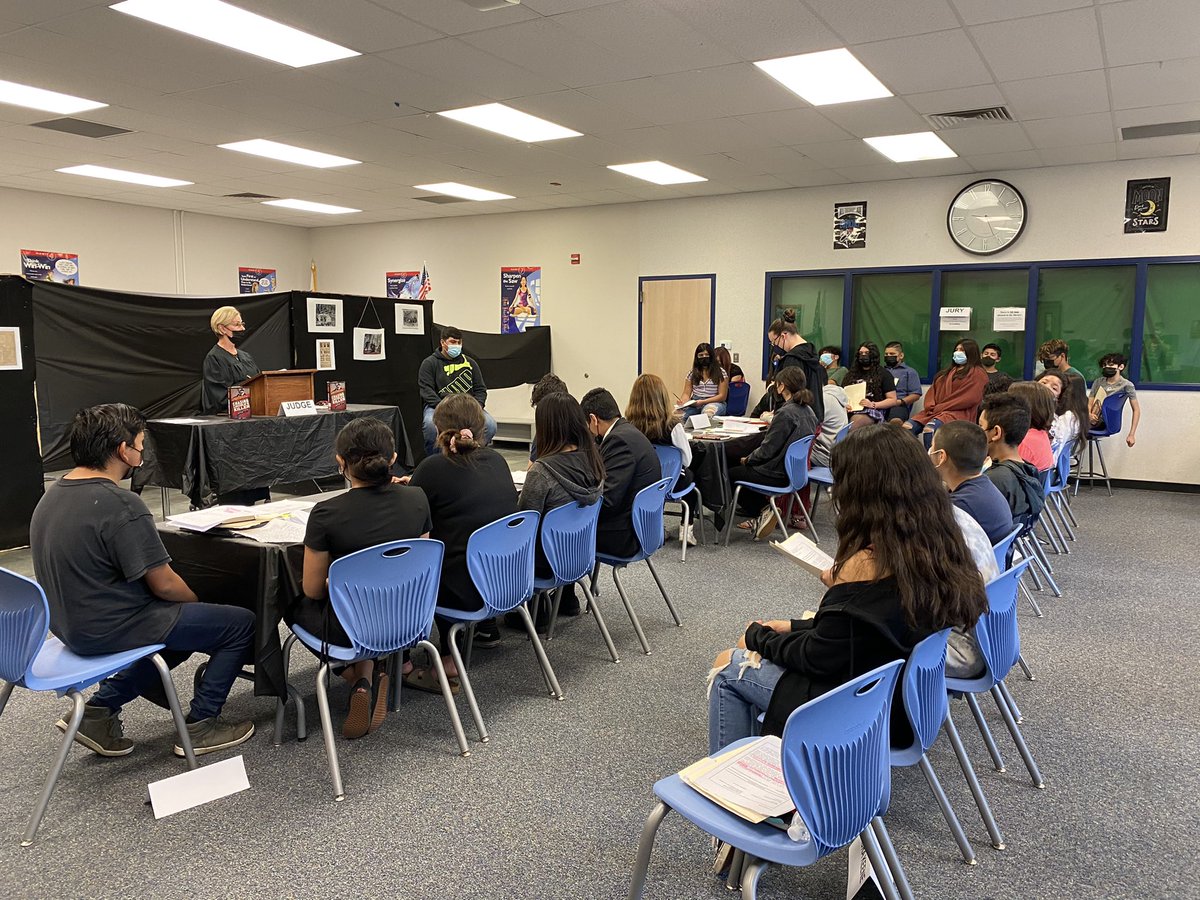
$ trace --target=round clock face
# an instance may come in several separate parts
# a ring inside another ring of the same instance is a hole
[[[962,189],[951,203],[948,211],[947,224],[950,237],[963,249],[974,254],[989,255],[1005,249],[1017,240],[1025,227],[1027,210],[1024,198],[1016,188],[1004,181],[989,179],[975,182]]]

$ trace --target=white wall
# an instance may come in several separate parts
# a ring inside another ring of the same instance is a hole
[[[429,267],[440,320],[483,331],[499,329],[499,267],[531,264],[543,266],[543,321],[554,328],[554,368],[578,395],[594,385],[607,386],[623,402],[637,371],[637,280],[640,275],[718,273],[716,339],[730,339],[747,372],[756,373],[760,365],[765,271],[981,262],[951,245],[945,226],[946,209],[955,192],[976,176],[957,176],[577,209],[417,222],[313,229],[312,246],[325,290],[381,294],[385,270]],[[1012,261],[1188,255],[1200,252],[1200,158],[1173,158],[994,173],[1018,186],[1029,206],[1028,225],[1018,244],[994,260]],[[1105,442],[1113,477],[1200,484],[1200,393],[1142,391],[1143,418],[1137,449],[1129,450],[1120,439]],[[1127,179],[1171,176],[1170,231],[1154,235],[1124,235],[1122,214]],[[868,200],[870,236],[865,250],[833,251],[831,236],[832,204]],[[529,416],[523,397],[498,396],[488,404],[498,416]],[[569,266],[569,254],[581,253],[583,265]]]
[[[277,268],[279,289],[304,289],[310,285],[309,229],[50,194],[0,189],[0,271],[21,274],[20,249],[78,253],[82,283],[87,286],[152,293],[238,294],[238,266]]]

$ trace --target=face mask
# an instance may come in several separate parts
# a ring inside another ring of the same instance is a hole
[[[703,367],[707,366],[710,360],[710,356],[698,356],[696,359],[696,363],[698,367]]]
[[[982,359],[985,366],[994,366],[998,362],[997,358],[989,356],[983,356]]]
[[[1106,377],[1114,377],[1117,373],[1117,368],[1109,366],[1101,369],[1102,375]]]
[[[449,357],[453,359],[459,357],[462,352],[462,345],[453,344],[447,346],[446,352]]]
[[[820,364],[827,367],[832,364],[833,358],[831,354],[825,353],[820,356],[819,358]]]
[[[897,356],[889,355],[885,357],[885,364],[889,367],[893,367],[897,365],[899,360]]]
[[[232,331],[229,337],[232,344],[236,347],[243,344],[248,335],[248,332],[244,330]]]
[[[962,365],[966,363],[967,359],[966,353],[962,351],[955,351],[952,356],[953,362],[957,365]]]
[[[857,358],[858,364],[862,367],[868,367],[871,362],[871,356],[868,354],[859,354]]]
[[[1052,359],[1048,359],[1044,358],[1040,360],[1040,361],[1044,367],[1048,369],[1053,368],[1057,368],[1056,362]]]

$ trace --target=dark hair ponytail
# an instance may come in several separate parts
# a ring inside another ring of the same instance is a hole
[[[465,394],[455,394],[444,398],[434,410],[434,424],[438,430],[437,445],[448,458],[457,462],[463,461],[473,452],[485,446],[485,423],[482,407],[472,396]]]
[[[395,442],[393,433],[381,420],[370,418],[359,418],[351,421],[339,432],[334,450],[342,460],[347,475],[371,486],[378,486],[391,482],[391,460],[395,454]]]
[[[784,388],[792,395],[792,400],[811,407],[814,401],[813,395],[807,388],[807,383],[805,374],[799,366],[787,366],[778,373],[775,380],[776,386]]]

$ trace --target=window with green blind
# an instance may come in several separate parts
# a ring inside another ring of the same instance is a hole
[[[1148,265],[1140,380],[1145,383],[1200,383],[1200,263]]]
[[[828,276],[807,276],[775,278],[771,282],[771,320],[780,319],[785,309],[794,311],[797,330],[818,349],[825,345],[842,346],[842,330],[844,275]],[[766,366],[764,362],[764,377],[766,377]],[[770,358],[768,352],[763,359]]]
[[[941,365],[949,365],[954,346],[959,340],[969,337],[977,341],[981,349],[988,343],[994,343],[1001,348],[1001,359],[997,368],[1018,380],[1023,376],[1026,332],[997,332],[992,330],[994,309],[998,307],[1027,307],[1029,274],[1027,269],[951,271],[943,273],[941,303],[942,307],[968,307],[972,309],[971,329],[967,331],[939,331],[938,359]]]
[[[1098,358],[1108,352],[1120,352],[1126,356],[1130,354],[1135,286],[1135,266],[1098,266],[1094,267],[1047,267],[1040,270],[1038,294],[1036,341],[1040,343],[1058,337],[1068,342],[1070,364],[1082,371],[1089,384],[1099,375]]]
[[[865,274],[853,276],[852,343],[846,346],[847,359],[852,358],[861,344],[870,340],[878,345],[881,356],[887,342],[899,341],[903,344],[906,363],[915,369],[924,380],[932,374],[926,371],[930,338],[930,314],[932,290],[932,272],[895,274]]]

